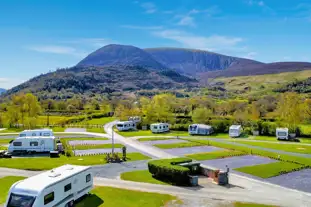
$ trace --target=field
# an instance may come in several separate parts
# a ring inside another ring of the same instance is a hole
[[[75,151],[76,150],[80,150],[95,149],[103,149],[112,148],[112,144],[98,144],[94,145],[76,145],[73,147]],[[124,145],[120,144],[114,144],[115,149],[116,148],[120,148],[124,147]]]
[[[271,136],[254,136],[250,137],[251,140],[255,140],[268,141],[280,142],[284,142],[285,141],[280,141],[275,138],[277,137]],[[300,142],[300,143],[304,143],[309,144],[311,143],[311,138],[299,138]]]
[[[158,184],[169,185],[169,184],[156,179],[152,177],[152,174],[147,170],[141,170],[137,171],[127,172],[121,174],[121,178],[122,180],[126,180],[138,182],[143,182],[147,183]]]
[[[287,142],[288,143],[281,144],[283,143],[276,143],[258,142],[252,142],[246,141],[236,140],[236,142],[253,146],[263,147],[266,148],[279,150],[289,152],[300,153],[307,154],[311,154],[311,146],[306,145],[302,145],[295,143],[291,144]]]
[[[104,125],[115,120],[117,118],[111,117],[105,117],[101,118],[95,118],[93,119],[80,122],[81,124],[96,125]]]
[[[174,200],[180,203],[180,201],[174,196],[163,194],[153,193],[138,191],[133,191],[124,189],[108,187],[97,187],[91,191],[92,195],[87,197],[83,200],[75,205],[77,207],[139,207],[137,206],[159,207],[166,206],[167,203]]]
[[[172,131],[165,133],[153,133],[149,130],[132,131],[124,132],[119,132],[118,130],[114,130],[117,131],[115,132],[125,137],[145,136],[189,136],[188,132],[182,131]]]
[[[191,158],[195,160],[207,160],[218,159],[228,157],[237,156],[246,155],[247,153],[239,151],[231,150],[226,150],[222,151],[215,151],[206,153],[202,153],[190,154],[184,156]]]
[[[0,145],[4,145],[9,144],[10,141],[14,139],[10,139],[4,138],[6,139],[0,139]]]
[[[0,133],[18,133],[24,130],[20,128],[11,128],[9,129],[1,130]]]
[[[163,149],[179,148],[190,147],[198,146],[207,145],[203,143],[191,142],[182,142],[184,143],[179,143],[163,144],[157,144],[153,145],[153,146]]]
[[[103,155],[93,155],[95,156],[70,157],[62,156],[59,158],[40,157],[34,158],[20,158],[4,159],[0,159],[0,166],[2,167],[20,169],[39,171],[42,170],[47,170],[58,167],[65,164],[82,165],[97,165],[106,164],[105,156]],[[150,159],[150,158],[140,153],[136,153],[132,152],[134,153],[127,153],[127,157],[129,161],[143,160]],[[122,157],[121,153],[120,156]]]
[[[280,175],[280,173],[292,172],[294,168],[295,169],[301,169],[303,166],[299,164],[292,163],[286,162],[277,162],[273,163],[265,164],[250,166],[248,166],[234,169],[234,170],[249,174],[259,177],[264,178],[268,178]]]
[[[249,203],[235,202],[233,206],[234,207],[276,207],[278,206],[267,205],[261,204]]]
[[[9,176],[1,178],[0,179],[0,184],[1,182],[0,189],[0,204],[6,203],[5,202],[7,198],[7,196],[11,186],[16,182],[20,180],[25,179],[25,177]]]

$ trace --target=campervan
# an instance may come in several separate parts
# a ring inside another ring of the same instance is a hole
[[[167,123],[155,123],[150,125],[150,130],[154,133],[159,133],[168,132],[169,130],[169,124]]]
[[[231,127],[230,125],[229,132],[229,136],[232,137],[239,137],[241,135],[242,129],[241,125],[232,125]]]
[[[289,138],[288,128],[277,128],[276,131],[276,136],[278,140],[288,140]]]
[[[41,130],[26,130],[20,133],[18,137],[14,140],[11,141],[8,148],[8,152],[12,153],[19,152],[48,152],[53,151],[57,149],[57,144],[56,142],[57,140],[53,134],[52,130],[48,129],[43,129]]]
[[[189,125],[188,130],[189,134],[192,135],[208,135],[214,132],[213,131],[213,130],[211,126],[202,124],[191,124],[193,125]]]
[[[74,206],[74,202],[78,199],[87,194],[88,194],[93,187],[93,177],[91,167],[87,166],[65,165],[54,169],[17,182],[12,185],[9,192],[5,206],[6,207],[69,207]]]
[[[123,131],[136,130],[136,123],[132,121],[124,121],[122,122],[118,122],[116,126],[116,127],[119,131]]]

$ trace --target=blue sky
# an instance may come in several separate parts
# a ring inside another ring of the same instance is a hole
[[[234,56],[250,58],[265,62],[286,61],[311,61],[311,0],[298,1],[290,0],[172,0],[145,0],[116,0],[112,1],[100,0],[85,1],[73,0],[23,0],[1,0],[0,5],[0,87],[9,88],[40,74],[60,68],[73,66],[88,54],[102,46],[112,43],[134,45],[142,48],[151,47],[182,47],[203,49]]]

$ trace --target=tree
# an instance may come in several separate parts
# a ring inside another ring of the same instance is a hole
[[[208,123],[210,118],[212,115],[212,111],[210,109],[204,108],[197,108],[193,111],[192,120],[196,123],[202,123],[206,124]]]

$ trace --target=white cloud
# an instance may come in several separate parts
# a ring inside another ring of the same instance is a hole
[[[264,6],[266,4],[262,1],[259,1],[258,4],[258,6]]]
[[[80,57],[85,57],[86,55],[86,53],[78,50],[73,47],[66,46],[52,45],[37,45],[33,46],[27,47],[27,49],[37,52],[44,53],[49,53],[63,55],[68,55]]]
[[[96,47],[96,48],[104,46],[108,44],[117,43],[116,41],[110,39],[102,38],[80,38],[71,40],[65,41],[62,42],[64,43],[73,44],[86,46],[91,47]]]
[[[144,9],[145,9],[145,13],[151,14],[156,12],[157,10],[156,5],[154,3],[150,2],[144,2],[146,3],[142,3],[140,6]]]
[[[215,35],[209,36],[208,37],[200,36],[192,34],[177,30],[161,30],[163,31],[159,31],[153,32],[153,34],[159,37],[172,40],[178,42],[183,47],[193,48],[198,49],[215,51],[230,50],[238,50],[242,48],[237,45],[243,41],[243,39],[242,38],[236,37],[231,37]]]
[[[121,25],[121,27],[130,29],[134,29],[147,30],[158,30],[164,28],[161,26],[146,26],[130,25]]]
[[[0,77],[0,88],[2,88],[9,89],[22,83],[26,81],[27,80],[24,80],[16,78],[12,78]]]
[[[244,57],[243,55],[243,58],[250,59],[254,59],[256,57],[257,53],[255,52],[251,52],[247,53]]]
[[[188,26],[195,26],[194,19],[193,17],[189,16],[183,16],[185,17],[181,17],[181,18],[177,24],[177,25]]]

